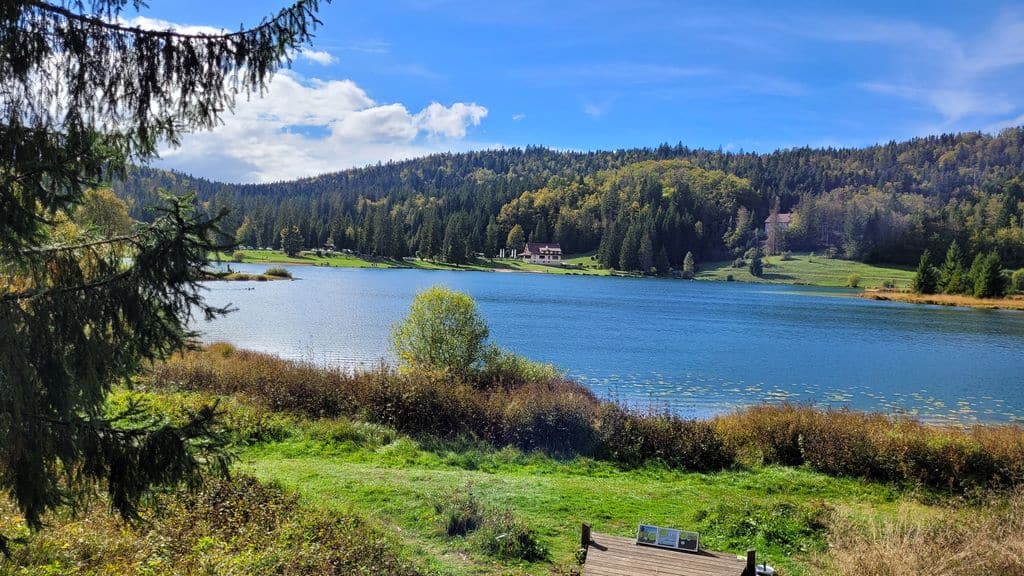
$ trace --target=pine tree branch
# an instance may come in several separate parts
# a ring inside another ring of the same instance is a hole
[[[283,9],[272,18],[266,19],[259,25],[252,28],[224,34],[190,34],[174,31],[173,29],[159,30],[148,29],[135,26],[128,26],[109,21],[99,17],[80,14],[66,8],[51,3],[38,0],[24,0],[24,4],[44,11],[59,15],[69,20],[75,21],[113,31],[142,36],[155,36],[180,39],[208,40],[233,38],[256,34],[267,29],[280,25],[281,21],[299,12],[300,15],[309,17],[314,27],[322,23],[313,15],[320,0],[300,0],[290,7]],[[332,0],[321,0],[328,3]]]
[[[135,241],[153,232],[162,222],[158,220],[135,233],[127,235],[116,236],[78,244],[67,244],[24,248],[14,252],[19,255],[44,254],[89,249],[99,246],[125,242],[130,243],[137,246],[139,243]]]
[[[70,286],[56,286],[43,289],[35,289],[12,293],[5,294],[0,297],[0,302],[7,302],[29,300],[45,296],[87,291],[103,287],[131,277],[133,273],[133,269],[129,269],[96,281]]]

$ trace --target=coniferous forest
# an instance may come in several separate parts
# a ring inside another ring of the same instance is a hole
[[[281,249],[283,231],[297,231],[306,250],[327,245],[380,257],[417,256],[459,263],[481,253],[490,257],[504,247],[521,248],[521,241],[559,242],[568,254],[593,252],[603,266],[623,270],[680,269],[688,251],[699,261],[731,259],[765,243],[765,223],[774,210],[794,214],[792,226],[770,244],[771,250],[815,251],[865,262],[915,263],[925,249],[943,255],[954,239],[967,254],[996,252],[1006,267],[1024,266],[1024,128],[1013,128],[994,135],[971,133],[935,136],[856,149],[788,149],[765,154],[690,149],[682,145],[597,152],[568,152],[532,147],[443,154],[343,171],[295,181],[244,185],[218,183],[162,170],[136,168],[114,189],[129,201],[133,217],[144,220],[157,200],[154,189],[197,192],[201,210],[213,215],[229,208],[224,230],[235,231],[240,245]]]

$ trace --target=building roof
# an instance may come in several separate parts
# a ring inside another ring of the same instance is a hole
[[[779,224],[791,224],[793,215],[792,213],[778,213],[778,220]],[[771,218],[770,214],[764,221],[766,225],[771,223]]]
[[[524,249],[521,253],[521,255],[527,255],[545,253],[556,253],[560,254],[561,252],[560,244],[556,243],[527,243]]]

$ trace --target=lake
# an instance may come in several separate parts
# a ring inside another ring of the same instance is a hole
[[[229,341],[241,347],[323,364],[353,368],[392,360],[387,347],[391,326],[403,318],[415,293],[436,283],[471,294],[488,323],[494,343],[532,359],[554,363],[599,394],[642,408],[667,408],[686,416],[707,416],[742,405],[790,401],[889,412],[909,412],[931,421],[1024,421],[1024,313],[911,305],[854,298],[845,290],[769,285],[651,279],[476,272],[290,267],[297,281],[207,283],[207,300],[214,305],[232,304],[238,311],[209,323],[199,320],[194,327],[204,333],[204,341]],[[236,271],[262,272],[267,266],[231,264]]]

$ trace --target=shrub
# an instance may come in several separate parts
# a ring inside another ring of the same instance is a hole
[[[392,344],[397,356],[406,367],[446,371],[461,376],[467,375],[482,358],[489,331],[484,320],[477,312],[475,303],[469,295],[438,286],[434,286],[417,294],[411,305],[409,314],[401,324],[395,326],[392,332]]]
[[[750,263],[748,269],[751,275],[757,277],[761,277],[763,274],[763,264],[760,250],[755,248],[755,253],[750,259]]]
[[[508,445],[555,454],[594,455],[632,468],[656,460],[671,468],[702,471],[718,470],[732,466],[738,460],[755,464],[806,465],[824,473],[925,486],[960,494],[991,486],[1011,486],[1024,483],[1024,428],[1011,425],[961,429],[923,424],[917,420],[847,411],[822,410],[807,406],[757,406],[708,420],[686,420],[670,414],[634,412],[611,402],[602,403],[584,386],[541,372],[539,379],[526,379],[519,367],[508,371],[516,376],[482,385],[419,369],[400,372],[383,365],[373,370],[354,373],[293,362],[220,344],[174,357],[151,368],[150,383],[220,395],[240,395],[274,411],[296,412],[313,418],[347,416],[420,437],[455,438],[470,436],[500,448]],[[256,418],[253,435],[278,433],[272,427],[262,432]]]
[[[740,269],[745,267],[746,265],[746,261],[741,257],[737,257],[734,261],[732,265],[734,269],[735,268]]]
[[[477,500],[470,485],[464,489],[444,495],[436,500],[434,506],[443,531],[448,538],[459,537],[469,537],[473,543],[481,552],[504,560],[531,561],[545,560],[549,552],[541,544],[535,532],[508,509],[497,509],[485,506]]]
[[[760,506],[747,502],[740,503],[722,501],[697,513],[696,519],[700,524],[702,535],[713,535],[730,548],[739,549],[752,547],[757,549],[776,548],[789,556],[825,548],[824,541],[828,523],[833,512],[831,508],[822,503],[800,505],[784,501]]]
[[[481,527],[484,521],[484,512],[483,508],[472,492],[468,485],[464,490],[453,492],[435,502],[435,510],[440,519],[444,533],[449,537],[465,536]]]
[[[745,460],[760,463],[792,465],[806,464],[823,473],[838,476],[850,476],[922,486],[958,493],[994,486],[1012,486],[1024,482],[1024,429],[1014,426],[987,426],[964,430],[923,424],[917,420],[843,410],[837,411],[785,405],[755,407],[717,418],[715,424],[725,443]]]
[[[541,544],[537,535],[526,523],[519,519],[508,509],[495,512],[490,512],[487,516],[481,529],[475,533],[474,538],[482,552],[501,559],[532,562],[548,559],[548,550]]]
[[[287,269],[282,267],[269,267],[264,273],[264,275],[268,276],[291,279],[293,276],[291,272]]]
[[[128,526],[108,513],[103,502],[92,502],[79,518],[55,517],[48,519],[49,528],[26,536],[24,542],[11,545],[12,558],[0,561],[0,574],[10,565],[17,574],[145,574],[156,576],[183,574],[382,574],[410,576],[420,573],[396,554],[388,537],[376,531],[357,517],[302,509],[296,498],[274,485],[264,484],[244,475],[229,480],[209,480],[199,490],[186,494],[162,494],[150,509],[143,509],[144,521]],[[0,499],[0,512],[5,519],[14,516],[4,501]]]
[[[488,398],[488,432],[486,436],[498,445],[513,445],[525,451],[540,450],[556,455],[593,454],[597,449],[599,439],[594,427],[596,399],[590,391],[575,383],[559,381],[547,383],[534,382],[508,392],[498,391]]]
[[[565,378],[564,373],[552,364],[532,361],[522,356],[494,347],[486,353],[483,368],[475,379],[479,388],[487,388],[498,387],[506,389],[517,388],[527,383],[534,382],[543,382],[548,383]]]
[[[1010,278],[1010,289],[1019,294],[1024,294],[1024,268],[1023,268],[1013,274]]]
[[[599,412],[597,426],[602,445],[603,456],[615,462],[635,468],[651,461],[659,461],[672,468],[699,471],[721,470],[734,464],[734,454],[724,443],[711,422],[700,420],[686,420],[670,414],[641,414],[627,410],[613,403],[603,403]]]
[[[245,255],[242,251],[235,251],[232,255],[232,261],[240,263],[244,261]]]
[[[859,287],[861,281],[861,277],[857,274],[854,273],[849,275],[847,279],[847,287],[851,288],[855,288]]]

